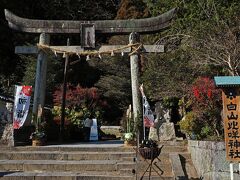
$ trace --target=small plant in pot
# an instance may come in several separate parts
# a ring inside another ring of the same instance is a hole
[[[30,137],[31,140],[32,138],[32,146],[41,146],[46,144],[46,141],[47,137],[45,133],[44,132],[36,131],[32,133]]]
[[[47,136],[44,129],[45,129],[46,123],[47,122],[43,122],[41,123],[40,123],[34,132],[30,135],[30,139],[32,140],[32,146],[40,146],[45,145],[47,140]]]
[[[129,105],[129,106],[126,113],[126,118],[124,119],[125,125],[124,130],[125,128],[125,133],[123,134],[123,138],[125,146],[135,146],[136,144],[136,133],[133,132],[136,132],[134,128],[134,121],[132,115],[131,105]]]
[[[129,132],[124,134],[124,138],[126,141],[130,141],[134,140],[134,136],[133,133]]]
[[[124,137],[124,144],[128,146],[131,145],[129,146],[134,145],[136,144],[136,143],[134,135],[132,132],[127,132],[129,133],[125,133],[123,139]]]

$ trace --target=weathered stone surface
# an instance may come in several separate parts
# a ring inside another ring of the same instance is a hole
[[[0,145],[13,146],[13,133],[12,120],[12,116],[13,104],[8,102],[4,102],[0,104]]]
[[[174,127],[174,123],[169,123],[165,122],[167,123],[163,123],[159,129],[159,137],[160,141],[165,141],[172,140],[176,139],[175,129]]]
[[[174,140],[176,139],[176,135],[174,125],[175,124],[171,123],[171,113],[170,109],[168,109],[164,108],[160,102],[159,102],[155,104],[155,108],[156,118],[154,122],[154,127],[151,127],[149,133],[149,137],[150,139],[158,141],[158,140],[163,141]]]
[[[158,129],[154,127],[150,127],[149,134],[149,139],[156,141],[159,141]]]
[[[14,146],[13,131],[13,127],[12,123],[8,123],[6,124],[0,124],[0,128],[2,132],[0,134],[2,134],[0,138],[0,146],[1,144],[3,145],[10,146]]]
[[[180,158],[178,153],[173,153],[169,155],[170,157],[171,163],[172,161],[172,166],[174,173],[175,179],[178,180],[186,179],[185,176],[181,163]]]
[[[205,180],[217,180],[219,179],[224,180],[229,180],[230,178],[229,166],[229,162],[226,161],[226,157],[225,144],[224,142],[206,141],[197,141],[189,140],[188,143],[188,148],[191,155],[194,166],[195,166],[198,173]],[[234,174],[234,179],[240,179],[240,175],[235,173]],[[236,173],[238,170],[238,165],[235,165],[234,170]]]
[[[113,145],[109,146],[109,142],[102,146],[104,142],[97,142],[96,144],[86,143],[59,145],[48,145],[40,147],[25,146],[9,147],[0,147],[0,169],[2,170],[0,173],[1,180],[8,179],[15,180],[24,179],[37,179],[41,180],[46,179],[60,179],[67,180],[73,178],[74,180],[78,179],[107,180],[114,179],[118,180],[129,179],[135,179],[135,174],[131,171],[135,168],[139,179],[148,166],[149,160],[144,159],[132,148],[124,148],[123,145],[117,146]],[[180,173],[172,169],[173,166],[169,158],[171,153],[182,155],[188,162],[191,156],[187,152],[187,147],[184,142],[172,141],[167,141],[160,144],[164,145],[159,156],[160,161],[157,159],[154,160],[154,166],[157,171],[157,167],[161,168],[164,172],[160,178],[153,170],[151,180],[157,179],[171,180],[175,179],[173,176]],[[175,168],[183,165],[177,161],[178,163]],[[148,179],[148,173],[146,173],[144,179]],[[193,164],[188,164],[192,170],[193,168]],[[192,177],[196,179],[196,176],[189,176],[187,177]],[[170,159],[176,159],[175,157]]]
[[[117,20],[110,20],[88,21],[75,21],[53,20],[36,20],[18,17],[9,11],[5,9],[5,15],[8,22],[10,28],[24,32],[41,33],[45,32],[46,33],[80,33],[82,24],[94,24],[96,33],[101,33],[124,34],[128,34],[132,32],[147,33],[152,32],[156,32],[160,30],[169,26],[171,21],[175,15],[176,9],[174,8],[167,12],[156,17],[141,19]]]

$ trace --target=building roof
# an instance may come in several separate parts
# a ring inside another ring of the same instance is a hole
[[[240,76],[215,76],[214,79],[215,83],[217,87],[235,87],[240,86]]]

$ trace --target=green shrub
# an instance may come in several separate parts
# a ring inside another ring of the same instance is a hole
[[[196,120],[196,116],[194,112],[192,111],[190,112],[188,112],[181,121],[178,122],[179,125],[182,132],[190,136],[191,136],[192,133],[194,128],[194,124]]]

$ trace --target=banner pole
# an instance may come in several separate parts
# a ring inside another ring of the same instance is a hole
[[[231,180],[235,179],[233,177],[233,163],[230,163],[230,180]]]
[[[144,117],[145,112],[144,109],[145,109],[144,106],[144,100],[142,96],[142,104],[143,112],[142,116],[143,120],[143,135],[144,141],[146,139],[145,130]]]
[[[17,85],[15,85],[14,88],[14,96],[13,109],[11,118],[12,122],[12,127],[13,125],[12,130],[12,140],[11,144],[14,148],[15,144],[15,141],[14,134],[15,136],[14,131],[14,113],[16,109],[15,104],[16,95],[17,89]]]

